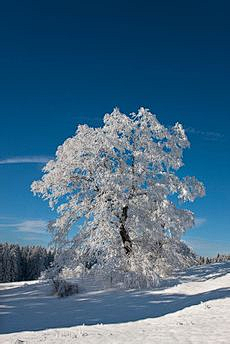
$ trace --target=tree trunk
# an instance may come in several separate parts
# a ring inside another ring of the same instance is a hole
[[[125,228],[125,223],[127,219],[128,214],[128,206],[124,206],[122,210],[120,229],[120,233],[124,247],[126,255],[127,254],[129,254],[132,250],[132,242],[128,233]]]

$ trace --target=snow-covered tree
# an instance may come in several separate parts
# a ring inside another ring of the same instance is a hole
[[[177,123],[171,128],[164,127],[149,110],[142,108],[136,113],[125,115],[116,108],[112,113],[104,115],[104,127],[92,128],[86,125],[79,125],[75,135],[64,142],[57,150],[55,159],[48,162],[44,169],[42,180],[33,182],[32,191],[49,201],[49,207],[57,210],[58,218],[48,226],[57,245],[65,250],[57,262],[60,268],[70,268],[83,274],[93,273],[105,275],[129,285],[146,286],[156,284],[157,276],[163,274],[171,267],[181,265],[194,259],[192,253],[180,240],[183,233],[194,224],[194,216],[191,211],[182,209],[178,201],[173,203],[171,195],[175,195],[181,202],[192,201],[205,193],[203,184],[194,177],[185,177],[181,179],[176,175],[176,171],[183,166],[182,157],[183,150],[190,145],[181,124]],[[75,223],[81,223],[81,229],[77,230],[71,241],[66,238]]]

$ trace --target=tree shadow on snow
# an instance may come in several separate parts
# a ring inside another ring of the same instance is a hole
[[[229,273],[230,273],[230,262],[222,262],[220,263],[211,264],[206,265],[202,265],[194,266],[183,271],[175,271],[172,277],[165,280],[161,282],[161,287],[166,288],[164,287],[169,287],[180,284],[182,283],[195,281],[200,282],[205,281],[211,279],[215,279],[224,276]]]
[[[124,291],[114,290],[100,291],[74,295],[73,296],[61,299],[51,295],[49,295],[46,282],[41,284],[28,285],[0,291],[0,334],[24,331],[33,331],[54,328],[68,327],[85,324],[90,325],[101,323],[107,324],[127,322],[159,317],[167,314],[176,312],[190,306],[197,305],[202,302],[230,297],[230,288],[221,288],[193,295],[188,295],[176,293],[162,293],[160,289],[152,291],[148,290],[143,291],[133,290]],[[197,279],[195,279],[195,272],[191,273],[195,280],[202,279],[208,279],[213,274],[215,278],[213,270],[210,265],[210,270],[206,278],[201,270],[197,269]],[[182,274],[182,279],[189,278],[189,271],[186,276]],[[219,272],[215,270],[217,274],[225,274],[220,268]],[[225,267],[225,272],[228,273],[230,269]]]

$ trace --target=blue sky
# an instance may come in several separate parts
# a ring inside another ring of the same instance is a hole
[[[191,205],[185,205],[196,212],[197,218],[196,227],[188,232],[184,239],[200,254],[212,255],[218,252],[230,252],[229,210],[230,200],[229,168],[230,164],[229,143],[230,111],[229,93],[230,87],[230,35],[229,9],[226,1],[161,1],[122,2],[98,1],[54,1],[26,1],[1,4],[0,19],[0,120],[0,240],[28,244],[47,244],[49,238],[45,231],[47,221],[55,217],[46,203],[30,194],[30,185],[32,181],[41,177],[41,169],[45,161],[54,155],[57,146],[74,133],[76,127],[80,122],[95,126],[101,125],[104,113],[109,112],[117,105],[125,113],[136,111],[141,105],[158,114],[159,119],[166,126],[178,121],[184,124],[192,146],[184,155],[185,166],[181,173],[196,176],[206,184],[207,196]]]

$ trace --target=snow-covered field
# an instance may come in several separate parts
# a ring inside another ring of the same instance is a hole
[[[146,344],[171,343],[216,343],[230,343],[230,262],[195,267],[180,273],[166,282],[165,286],[152,291],[148,290],[143,291],[135,290],[124,291],[120,290],[103,290],[86,292],[61,299],[51,295],[49,288],[45,282],[13,283],[0,284],[0,343],[86,343],[141,343]]]

